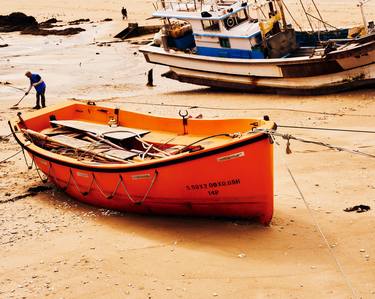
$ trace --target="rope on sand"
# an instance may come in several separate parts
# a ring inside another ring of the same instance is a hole
[[[285,160],[286,159],[282,159],[283,163],[287,170],[299,194],[302,199],[307,210],[312,220],[314,225],[319,233],[325,244],[327,248],[329,253],[333,259],[337,268],[344,280],[348,288],[351,291],[353,299],[358,297],[354,288],[348,277],[345,273],[341,264],[337,257],[335,255],[329,243],[327,238],[324,233],[308,203],[303,193],[290,169]],[[273,139],[273,134],[269,136]],[[287,147],[287,154],[288,152],[288,145]],[[279,146],[278,142],[276,144]]]
[[[324,241],[329,252],[335,262],[336,265],[339,271],[343,277],[354,298],[358,298],[356,294],[355,290],[349,279],[345,273],[341,264],[335,255],[328,241],[319,224],[314,215],[299,186],[289,167],[286,164],[286,167],[290,176],[304,203],[313,221],[316,228]]]
[[[13,133],[11,133],[7,135],[0,135],[0,141],[4,141],[2,140],[7,141],[7,139],[11,136],[12,136]]]
[[[16,156],[22,152],[23,150],[22,149],[20,150],[14,154],[13,154],[10,156],[0,161],[0,164],[5,162]]]

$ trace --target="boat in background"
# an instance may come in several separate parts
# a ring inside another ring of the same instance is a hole
[[[287,22],[284,11],[285,5],[282,0],[270,0],[250,2],[246,1],[218,0],[206,1],[190,0],[172,1],[162,0],[155,3],[153,17],[162,19],[164,26],[151,44],[139,48],[148,63],[169,66],[170,69],[164,76],[178,81],[214,87],[265,92],[305,94],[319,94],[345,90],[375,84],[375,35],[374,22],[367,22],[363,14],[364,25],[354,28],[328,30],[329,24],[321,20],[326,30],[317,32],[297,31]],[[305,11],[307,17],[315,17]],[[360,6],[363,13],[363,1]]]
[[[75,102],[69,102],[22,115],[8,122],[17,142],[28,153],[39,170],[45,174],[49,180],[68,194],[80,201],[97,206],[127,212],[179,215],[257,218],[265,225],[271,221],[273,212],[273,141],[263,130],[275,129],[276,125],[272,121],[257,119],[194,119],[189,117],[187,112],[180,111],[180,118],[167,118],[136,113],[120,109]]]

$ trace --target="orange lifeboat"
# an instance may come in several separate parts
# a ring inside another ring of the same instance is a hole
[[[142,114],[119,109],[75,102],[68,102],[23,115],[9,123],[14,136],[22,148],[28,153],[39,170],[43,172],[51,182],[77,200],[97,206],[126,212],[203,216],[217,216],[243,218],[258,218],[265,226],[271,221],[273,212],[273,144],[268,135],[261,130],[273,129],[277,126],[271,121],[255,119],[193,119],[184,114],[179,118],[168,118]]]

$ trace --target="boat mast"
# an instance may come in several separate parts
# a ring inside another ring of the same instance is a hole
[[[282,0],[276,0],[277,4],[278,4],[281,17],[283,26],[282,25],[283,29],[282,31],[285,31],[287,29],[287,25],[285,16],[283,6]]]
[[[356,5],[359,7],[360,7],[362,18],[364,26],[364,31],[366,35],[368,33],[367,26],[367,21],[365,16],[363,7],[365,3],[366,3],[370,0],[360,0],[358,4]]]

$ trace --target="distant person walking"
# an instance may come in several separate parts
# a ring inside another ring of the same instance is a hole
[[[36,92],[36,106],[32,108],[34,109],[38,109],[43,108],[47,105],[45,105],[46,100],[45,97],[46,85],[39,74],[34,74],[29,71],[25,73],[25,76],[29,78],[30,80],[30,85],[25,95],[28,95],[32,88],[33,87],[35,88]]]
[[[127,9],[123,7],[122,8],[121,12],[122,14],[123,20],[125,20],[126,18],[126,21],[128,17],[127,14]]]

